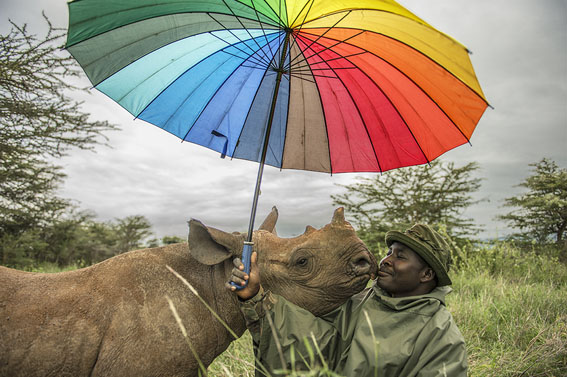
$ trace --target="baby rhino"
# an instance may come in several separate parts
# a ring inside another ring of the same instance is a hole
[[[197,376],[199,367],[170,309],[166,296],[172,301],[186,329],[189,341],[203,364],[207,366],[235,339],[180,279],[168,270],[168,265],[189,282],[216,313],[240,336],[245,330],[245,323],[235,295],[224,287],[231,273],[233,257],[241,255],[245,234],[227,233],[204,225],[196,220],[191,220],[188,242],[156,248],[132,251],[80,270],[51,274],[31,273],[0,267],[0,376]],[[318,230],[308,226],[303,235],[293,238],[279,238],[274,231],[278,214],[275,206],[253,238],[264,287],[309,310],[316,315],[324,314],[338,307],[350,296],[362,290],[377,267],[374,259],[345,218],[342,208],[337,209],[330,224]]]

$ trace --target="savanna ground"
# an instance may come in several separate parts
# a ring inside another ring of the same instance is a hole
[[[466,247],[452,275],[454,291],[448,297],[448,306],[466,340],[468,352],[469,376],[474,377],[533,377],[537,376],[552,377],[567,376],[567,264],[559,261],[557,249],[521,250],[509,243],[500,243]],[[209,376],[219,377],[238,376],[254,376],[254,361],[250,336],[247,331],[244,336],[232,344],[208,369]],[[292,375],[303,376],[332,375],[325,370]],[[44,266],[35,271],[55,272],[61,269]]]

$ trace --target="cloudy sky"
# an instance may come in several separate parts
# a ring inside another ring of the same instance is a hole
[[[500,236],[509,232],[505,225],[493,219],[503,213],[502,200],[521,190],[515,186],[530,174],[529,164],[548,156],[562,167],[567,167],[567,20],[567,2],[563,0],[426,0],[399,0],[402,4],[432,25],[463,43],[473,52],[471,58],[485,95],[494,108],[486,111],[471,139],[472,146],[464,145],[445,154],[441,159],[459,164],[476,161],[480,164],[479,176],[485,179],[477,197],[490,199],[471,208],[465,215],[485,227],[482,237]],[[106,120],[121,126],[121,130],[108,134],[111,148],[98,147],[96,153],[74,151],[61,162],[68,177],[61,191],[62,196],[75,200],[81,208],[94,211],[101,221],[137,214],[147,217],[153,225],[156,236],[175,235],[185,237],[187,233],[186,221],[192,217],[226,231],[247,230],[257,165],[247,161],[220,159],[218,153],[184,142],[156,127],[132,118],[127,112],[94,89],[91,94],[79,96],[85,101],[84,110],[92,114],[93,119]],[[256,224],[260,223],[274,204],[279,210],[278,232],[283,236],[293,236],[302,233],[307,224],[319,227],[329,222],[333,211],[330,194],[344,191],[337,185],[356,182],[357,174],[327,174],[265,168]],[[65,0],[0,0],[0,32],[9,30],[8,18],[19,24],[27,23],[30,30],[40,33],[46,29],[41,16],[42,9],[56,26],[67,27],[67,6]]]

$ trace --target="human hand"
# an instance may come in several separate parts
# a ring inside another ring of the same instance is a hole
[[[234,267],[231,274],[230,280],[225,284],[226,288],[233,292],[235,292],[240,299],[247,300],[255,296],[258,292],[260,288],[260,276],[258,267],[256,263],[257,259],[257,253],[253,252],[251,256],[250,276],[244,272],[244,266],[240,258],[235,258],[233,261]],[[230,283],[233,282],[238,285],[244,285],[247,280],[248,284],[245,288],[238,290]]]

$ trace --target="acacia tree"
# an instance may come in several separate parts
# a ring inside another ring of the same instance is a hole
[[[2,163],[0,169],[0,225],[2,231],[7,231],[6,226],[24,227],[34,225],[67,207],[67,202],[55,196],[54,192],[64,176],[59,167],[53,164],[51,157],[59,158],[67,154],[70,148],[92,149],[95,145],[106,142],[103,132],[117,128],[107,122],[89,121],[89,114],[80,110],[81,103],[70,98],[67,93],[72,90],[82,90],[69,82],[81,73],[73,58],[61,50],[61,41],[65,34],[63,29],[54,28],[44,15],[48,26],[47,34],[41,39],[29,33],[25,25],[20,26],[13,23],[9,33],[0,36],[0,159]]]
[[[533,168],[533,174],[518,185],[529,191],[506,199],[504,206],[516,208],[507,214],[498,217],[508,222],[512,227],[521,230],[515,236],[526,239],[531,239],[544,243],[552,239],[559,244],[565,241],[565,233],[567,229],[567,169],[561,168],[552,160],[545,158],[540,161],[529,165]]]
[[[410,167],[389,171],[371,178],[359,176],[357,184],[345,185],[346,193],[331,196],[334,204],[344,206],[360,236],[373,249],[383,244],[385,232],[394,229],[400,230],[420,222],[443,228],[449,234],[455,237],[476,234],[479,230],[471,219],[462,217],[464,210],[479,201],[473,199],[472,194],[480,188],[481,178],[473,178],[473,174],[478,168],[478,164],[473,162],[457,168],[454,163],[446,163],[436,160],[425,166]]]
[[[117,252],[122,253],[142,247],[144,240],[152,235],[151,225],[147,219],[144,216],[136,215],[134,216],[129,216],[123,219],[118,219],[115,227],[115,231],[117,235]]]
[[[69,97],[71,91],[84,90],[73,85],[71,81],[81,73],[74,60],[65,52],[61,50],[62,40],[65,34],[63,29],[54,28],[44,14],[48,29],[44,36],[38,37],[28,32],[26,25],[20,26],[10,21],[12,26],[11,31],[0,36],[0,240],[8,239],[17,244],[17,239],[25,233],[29,235],[39,228],[49,225],[69,208],[69,202],[57,196],[56,191],[65,175],[53,161],[67,154],[70,148],[92,149],[95,145],[107,143],[103,133],[117,127],[107,122],[91,121],[88,113],[81,111],[81,103]],[[5,252],[0,245],[0,254]]]

